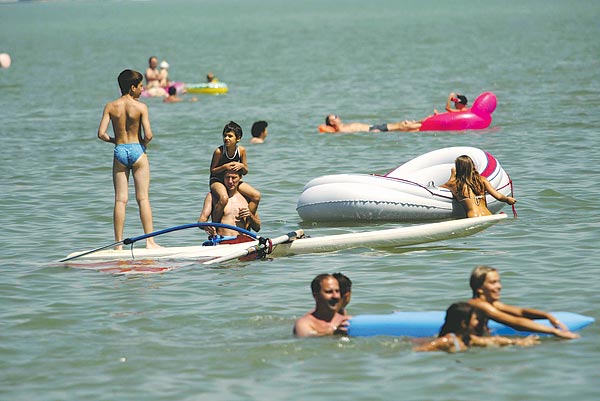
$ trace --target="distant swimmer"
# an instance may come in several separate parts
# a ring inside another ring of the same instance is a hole
[[[265,121],[257,121],[252,124],[251,131],[252,137],[250,141],[251,144],[259,144],[264,142],[268,134],[268,129],[267,131],[268,123]]]
[[[158,68],[158,58],[155,56],[151,56],[148,61],[148,67],[145,73],[146,85],[146,89],[155,88],[160,87],[161,76],[160,72]]]
[[[159,80],[159,86],[163,87],[164,88],[168,87],[170,85],[169,78],[169,63],[165,60],[164,60],[160,63]]]
[[[447,112],[459,112],[470,111],[467,107],[468,100],[466,96],[459,93],[451,92],[448,97],[445,108]],[[438,114],[438,111],[434,109],[434,114]],[[454,107],[451,106],[454,104]]]
[[[314,278],[311,284],[311,290],[315,303],[315,308],[300,318],[296,320],[293,330],[294,335],[301,337],[317,337],[338,334],[346,334],[348,327],[348,317],[339,313],[341,300],[340,285],[337,279],[332,274],[320,274]]]
[[[489,335],[488,323],[490,319],[511,327],[517,330],[550,334],[559,337],[569,339],[580,338],[578,334],[572,332],[555,317],[551,314],[540,310],[509,305],[500,302],[500,294],[502,287],[499,274],[496,269],[486,266],[477,266],[472,272],[470,279],[470,286],[472,290],[472,298],[468,302],[477,312],[481,320],[476,332],[477,335]],[[547,319],[554,327],[549,327],[536,322],[532,319]]]
[[[163,102],[168,103],[174,103],[183,101],[182,97],[177,96],[177,88],[174,86],[172,86],[168,88],[168,96],[163,99]]]
[[[136,197],[140,212],[140,216],[145,235],[153,231],[152,214],[149,197],[150,173],[149,161],[146,152],[147,145],[153,139],[147,106],[138,100],[143,90],[142,85],[143,77],[141,73],[128,69],[121,72],[118,77],[118,82],[122,93],[121,97],[105,105],[98,131],[98,138],[115,145],[112,171],[115,194],[114,210],[113,214],[115,241],[119,242],[123,240],[123,236],[126,208],[128,200],[128,182],[130,173],[133,172]],[[158,248],[153,237],[146,239],[146,248]],[[108,126],[112,123],[114,138],[108,134]]]
[[[178,96],[177,93],[177,89],[174,85],[168,87],[168,96],[163,99],[163,102],[168,103],[175,103],[182,102],[184,99]],[[196,97],[191,97],[190,101],[194,102],[198,100]]]
[[[451,169],[451,176],[449,180],[441,186],[448,189],[452,192],[453,196],[462,206],[466,213],[467,217],[478,217],[492,214],[487,207],[486,196],[486,192],[498,200],[506,203],[512,205],[516,203],[516,198],[505,196],[494,189],[487,179],[479,174],[476,169],[472,159],[468,155],[463,155],[455,158],[455,167]]]
[[[406,120],[396,123],[386,123],[375,125],[371,125],[364,123],[355,122],[349,123],[343,123],[340,117],[334,114],[331,114],[326,117],[324,129],[319,128],[323,132],[349,133],[362,132],[382,132],[395,131],[414,132],[418,131],[421,126],[420,122],[412,120]]]
[[[453,303],[447,310],[446,313],[445,321],[436,339],[416,347],[414,351],[443,351],[451,353],[465,351],[473,346],[478,346],[482,347],[491,346],[505,346],[509,345],[528,346],[539,344],[539,337],[534,335],[523,338],[512,338],[497,336],[490,336],[482,337],[475,334],[476,329],[479,323],[478,317],[474,307],[464,302]]]
[[[206,77],[207,81],[207,83],[215,83],[219,82],[219,81],[215,75],[211,72],[209,72]]]

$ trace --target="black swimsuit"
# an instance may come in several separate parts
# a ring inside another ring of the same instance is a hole
[[[369,130],[370,132],[375,131],[387,132],[388,130],[387,124],[377,124],[379,125],[375,125],[369,126]]]
[[[224,145],[221,145],[221,157],[218,166],[220,166],[230,162],[241,162],[241,157],[237,144],[236,147],[235,154],[231,157],[228,156]],[[220,173],[215,174],[211,173],[209,181],[209,187],[212,183],[217,182],[224,183],[225,172]]]

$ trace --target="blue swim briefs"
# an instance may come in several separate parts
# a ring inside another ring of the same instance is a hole
[[[142,145],[138,143],[132,143],[130,144],[120,144],[115,146],[114,151],[114,156],[120,163],[129,168],[131,168],[135,163],[145,152],[146,148]]]

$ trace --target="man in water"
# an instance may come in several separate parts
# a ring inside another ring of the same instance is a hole
[[[314,278],[311,284],[311,290],[316,304],[314,310],[304,315],[295,322],[293,333],[299,337],[315,337],[347,333],[348,325],[348,317],[339,313],[341,302],[340,285],[336,277],[330,274],[320,274]]]
[[[149,65],[145,72],[146,84],[146,89],[155,88],[160,87],[160,78],[161,80],[160,72],[158,69],[158,59],[154,56],[150,56],[148,63]]]
[[[334,132],[346,133],[363,132],[382,132],[395,131],[414,132],[418,131],[421,126],[421,123],[413,120],[412,121],[406,120],[396,123],[387,123],[375,125],[371,125],[364,123],[353,122],[351,123],[343,123],[340,117],[334,114],[331,114],[326,117],[325,124],[335,130]]]
[[[239,227],[248,230],[260,231],[261,225],[261,221],[258,213],[252,213],[249,209],[247,200],[238,190],[242,175],[240,171],[234,171],[230,170],[225,173],[224,182],[228,195],[229,199],[224,209],[222,219],[217,222]],[[210,191],[206,196],[201,214],[197,222],[207,222],[211,216],[213,208],[212,195]],[[239,232],[225,228],[219,228],[216,232],[214,227],[206,227],[205,229],[209,235],[219,234],[225,236],[235,236]]]
[[[251,130],[252,136],[250,142],[252,144],[256,144],[263,143],[268,134],[268,129],[267,131],[268,123],[265,121],[257,121],[253,123]]]

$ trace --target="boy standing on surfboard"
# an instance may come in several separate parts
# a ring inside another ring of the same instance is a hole
[[[224,182],[225,173],[229,170],[234,171],[238,171],[243,175],[248,174],[248,168],[245,148],[238,144],[241,139],[243,134],[242,129],[237,123],[231,121],[223,128],[223,145],[218,147],[214,152],[212,157],[210,169],[210,179],[209,183],[213,201],[212,222],[220,222],[223,217],[223,212],[229,200],[227,189]],[[248,208],[252,214],[256,214],[258,206],[261,196],[260,192],[245,182],[240,182],[238,190],[248,201]]]
[[[123,236],[126,206],[128,199],[128,180],[132,170],[135,184],[136,198],[139,207],[141,220],[145,235],[153,231],[152,213],[149,198],[150,171],[149,162],[146,153],[146,147],[153,137],[150,125],[148,109],[144,103],[138,101],[143,89],[142,85],[143,77],[140,72],[127,69],[118,74],[118,82],[122,93],[121,97],[105,105],[98,131],[98,138],[103,141],[115,144],[112,173],[115,192],[115,201],[113,214],[115,241],[123,241]],[[152,237],[146,239],[146,248],[155,248],[160,247]],[[110,137],[107,131],[110,122],[112,122],[114,137]],[[118,245],[116,249],[122,249],[122,245]]]

